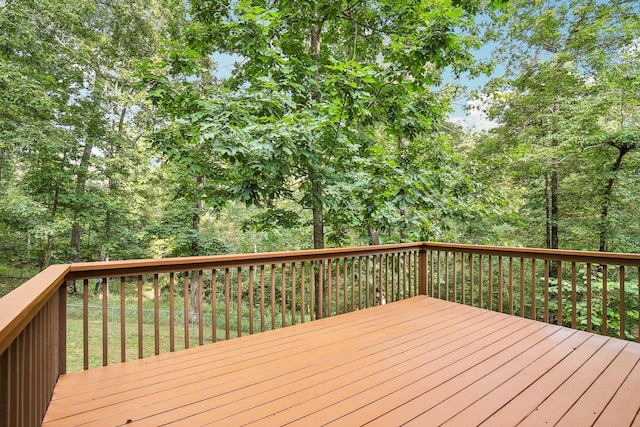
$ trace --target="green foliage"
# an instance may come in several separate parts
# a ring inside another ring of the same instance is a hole
[[[484,88],[488,102],[487,113],[501,124],[481,140],[472,154],[488,170],[487,179],[500,181],[505,195],[517,194],[519,205],[511,204],[518,217],[502,218],[525,232],[522,244],[532,246],[550,246],[553,228],[557,230],[562,248],[623,251],[636,251],[639,235],[623,224],[635,223],[628,208],[634,198],[632,187],[638,183],[634,168],[638,154],[638,136],[637,69],[640,57],[635,47],[640,31],[640,10],[635,2],[595,3],[581,0],[568,3],[539,2],[520,0],[509,3],[501,12],[502,34],[499,39],[498,56],[507,63],[505,76],[493,80]]]
[[[167,55],[175,60],[143,65],[144,79],[153,101],[175,122],[158,135],[155,147],[187,177],[197,173],[204,181],[200,199],[216,204],[228,199],[265,208],[264,217],[252,221],[253,226],[293,225],[299,222],[298,212],[275,207],[279,201],[295,199],[299,206],[314,212],[314,246],[324,247],[324,226],[328,226],[332,243],[348,229],[399,232],[399,239],[418,238],[426,218],[447,217],[461,205],[456,196],[445,199],[448,208],[435,212],[420,202],[432,200],[443,185],[436,186],[422,178],[435,174],[421,159],[422,143],[434,139],[448,110],[448,98],[436,90],[443,69],[449,65],[457,71],[476,71],[469,49],[477,46],[477,38],[462,31],[472,25],[472,14],[480,10],[481,2],[418,4],[407,5],[384,1],[373,4],[349,4],[345,2],[315,2],[307,3],[243,1],[232,3],[201,1],[193,3],[192,20],[183,40]],[[203,80],[197,61],[215,51],[240,57],[230,79],[203,92],[195,89],[195,81],[182,78],[186,70]],[[406,157],[405,148],[387,144],[395,140],[411,146],[413,157]],[[446,141],[438,138],[436,150],[448,150]],[[373,189],[385,186],[382,197],[373,194]],[[439,183],[449,182],[446,176],[438,176]],[[451,193],[459,193],[461,179]],[[275,220],[271,225],[263,220],[269,217]],[[373,165],[371,157],[384,164]]]

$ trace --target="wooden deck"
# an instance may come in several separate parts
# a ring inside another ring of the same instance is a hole
[[[61,376],[44,421],[47,426],[95,425],[100,426],[177,424],[191,426],[211,424],[228,425],[326,425],[350,426],[366,424],[392,426],[403,424],[465,426],[485,424],[489,426],[524,425],[617,426],[640,425],[640,345],[421,296],[408,300],[291,327],[109,367]]]

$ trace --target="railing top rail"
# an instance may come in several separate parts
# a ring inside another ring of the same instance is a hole
[[[585,251],[564,250],[533,248],[523,248],[459,244],[432,242],[425,242],[423,245],[425,249],[474,254],[490,255],[545,260],[577,262],[599,264],[634,266],[640,266],[640,254]]]
[[[65,280],[66,275],[69,270],[69,265],[54,265],[49,267],[0,299],[0,355],[4,352],[13,341],[51,298]]]
[[[347,258],[421,249],[424,244],[418,242],[398,244],[325,249],[282,252],[258,253],[174,258],[81,263],[71,264],[67,279],[71,280],[138,275],[147,274],[219,268],[277,264],[293,262],[325,260],[331,258]]]

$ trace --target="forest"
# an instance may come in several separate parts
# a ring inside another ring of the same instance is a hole
[[[385,0],[0,0],[0,296],[53,263],[259,252],[417,241],[433,241],[620,252],[640,252],[640,3],[635,0],[440,0],[404,2]],[[470,100],[495,126],[483,131],[454,124],[450,116],[461,99]],[[471,88],[470,81],[487,82]]]

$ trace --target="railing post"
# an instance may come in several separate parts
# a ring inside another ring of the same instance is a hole
[[[419,295],[427,295],[427,252],[426,247],[422,246],[419,251]]]

